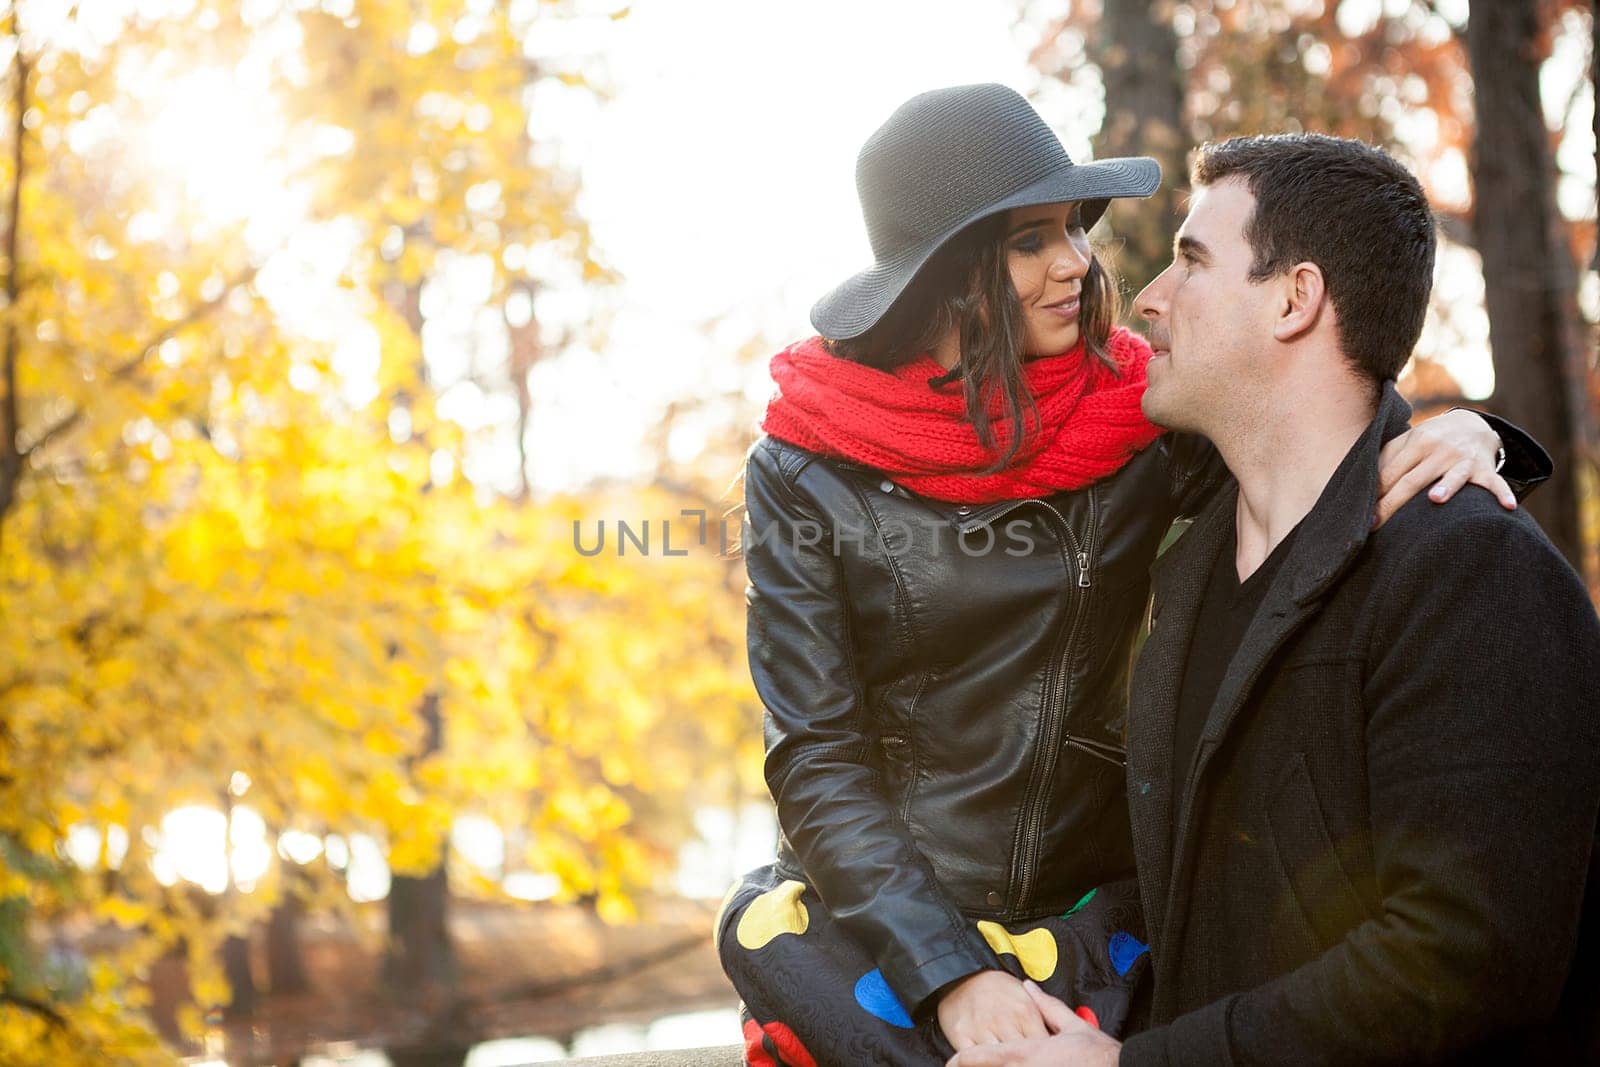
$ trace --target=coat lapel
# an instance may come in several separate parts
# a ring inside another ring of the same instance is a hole
[[[1171,848],[1161,912],[1157,919],[1164,944],[1179,932],[1173,925],[1181,910],[1179,897],[1187,880],[1186,867],[1198,829],[1193,824],[1197,800],[1210,759],[1223,743],[1276,652],[1320,610],[1321,599],[1364,547],[1370,533],[1370,517],[1376,504],[1378,456],[1384,443],[1407,428],[1410,408],[1391,383],[1386,383],[1376,417],[1346,456],[1296,534],[1287,559],[1269,587],[1220,684],[1197,747],[1193,768],[1170,768],[1168,779],[1181,793],[1175,833],[1166,839]],[[1212,566],[1233,565],[1233,561],[1217,558],[1233,524],[1237,488],[1227,495],[1227,508],[1210,537],[1217,543],[1207,558],[1210,566],[1176,584],[1203,591]],[[1165,745],[1168,765],[1171,759],[1170,714],[1174,714],[1188,646],[1187,639],[1179,650]],[[1200,602],[1196,594],[1188,623],[1191,633]]]
[[[1228,536],[1237,494],[1237,486],[1229,483],[1152,567],[1152,626],[1133,673],[1128,724],[1127,770],[1136,864],[1149,934],[1159,933],[1161,913],[1157,910],[1166,900],[1170,876],[1173,767],[1173,730],[1184,666],[1208,576]]]

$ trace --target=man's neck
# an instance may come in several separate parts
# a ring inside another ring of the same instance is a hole
[[[1280,403],[1266,412],[1257,424],[1213,441],[1240,485],[1236,513],[1237,545],[1235,563],[1240,582],[1247,580],[1311,510],[1342,461],[1376,414],[1377,397],[1360,386],[1284,390],[1282,395],[1315,398],[1307,403]]]

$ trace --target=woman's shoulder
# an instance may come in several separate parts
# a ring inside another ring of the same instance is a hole
[[[775,467],[790,478],[797,476],[802,469],[812,464],[818,464],[831,468],[879,473],[868,464],[819,451],[764,432],[746,451],[746,467],[759,463],[764,463]]]

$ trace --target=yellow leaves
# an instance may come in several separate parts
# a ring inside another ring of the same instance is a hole
[[[58,836],[53,826],[43,823],[30,823],[20,827],[20,836],[23,846],[29,851],[37,855],[49,855],[53,853]]]
[[[629,897],[619,891],[600,893],[596,903],[596,912],[603,922],[613,925],[618,925],[635,920],[638,916],[637,909]]]
[[[104,918],[126,929],[136,929],[148,919],[150,912],[148,904],[131,900],[119,895],[112,895],[101,900],[96,909],[97,913]]]
[[[273,835],[291,825],[319,838],[381,840],[394,871],[419,873],[440,860],[455,813],[480,810],[527,834],[530,869],[559,877],[565,894],[593,894],[606,921],[626,922],[670,835],[658,817],[723,768],[731,737],[752,753],[737,602],[721,594],[722,564],[698,548],[695,559],[583,559],[570,546],[574,518],[675,514],[679,501],[593,494],[519,504],[477,497],[467,481],[432,482],[433,452],[461,465],[469,435],[438,413],[406,297],[438,272],[440,251],[492,260],[497,294],[511,271],[551,255],[603,283],[568,177],[530,162],[522,44],[501,7],[485,17],[470,51],[448,35],[423,54],[405,53],[411,9],[366,3],[354,25],[308,12],[304,86],[283,87],[286,114],[350,131],[352,149],[317,161],[315,212],[342,235],[323,283],[300,263],[223,294],[254,251],[221,226],[181,234],[149,213],[152,189],[136,172],[108,174],[64,136],[40,156],[23,205],[30,287],[0,318],[18,325],[25,430],[30,433],[75,410],[81,421],[36,456],[3,529],[0,682],[7,726],[0,754],[0,825],[40,856],[59,856],[60,829],[80,822],[126,834],[115,863],[105,837],[91,867],[120,866],[115,892],[91,875],[56,884],[0,868],[0,894],[30,897],[42,925],[85,915],[138,935],[116,965],[92,968],[92,998],[72,1015],[73,1039],[31,1062],[136,1062],[156,1043],[129,1021],[138,971],[180,938],[208,960],[227,923],[260,918],[286,868]],[[178,805],[218,806],[236,770],[253,783],[237,801],[265,821],[269,863],[254,892],[205,899],[221,915],[207,920],[164,854],[163,818]],[[360,326],[357,346],[286,312],[285,292],[321,283]],[[104,85],[86,84],[87,105],[40,100],[48,124],[115,105]],[[31,1053],[10,1017],[0,1013],[0,1063]],[[425,756],[424,698],[434,697],[442,722],[440,750]],[[220,974],[197,966],[194,987],[201,1004],[226,998]],[[351,348],[377,353],[371,371],[340,369]],[[323,885],[318,908],[349,902]],[[332,847],[310,866],[333,872]]]

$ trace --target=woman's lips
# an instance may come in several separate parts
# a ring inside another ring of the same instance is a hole
[[[1066,321],[1074,321],[1079,317],[1080,303],[1080,298],[1075,296],[1053,304],[1044,306],[1043,310]]]

